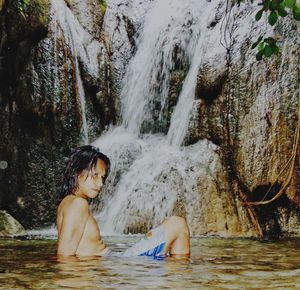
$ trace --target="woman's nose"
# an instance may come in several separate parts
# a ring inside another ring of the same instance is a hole
[[[100,178],[99,178],[97,183],[99,187],[102,187],[103,185],[103,181],[101,176]]]

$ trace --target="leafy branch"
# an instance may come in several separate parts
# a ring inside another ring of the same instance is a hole
[[[107,5],[106,0],[99,0],[101,10],[103,14],[105,14],[107,7]]]
[[[256,59],[259,61],[265,56],[265,57],[269,58],[274,54],[278,54],[279,50],[279,48],[275,39],[271,37],[263,38],[261,35],[257,40],[251,47],[251,49],[253,49],[257,47]]]
[[[273,26],[278,22],[279,16],[283,18],[290,14],[291,14],[295,20],[300,21],[300,4],[295,2],[297,0],[262,0],[262,2],[258,4],[262,8],[255,14],[255,20],[259,22],[264,13],[268,14],[268,21],[269,25]],[[277,45],[277,41],[272,37],[268,37],[264,38],[263,36],[259,36],[256,42],[252,45],[251,49],[257,48],[256,58],[258,61],[263,59],[264,56],[268,58],[275,54],[278,54],[279,48]],[[243,0],[238,0],[239,4]]]
[[[22,16],[26,21],[26,11],[28,7],[30,4],[30,0],[17,0],[15,1],[14,2],[14,6],[18,13],[19,12],[21,16],[22,14]]]
[[[16,6],[17,4],[17,9],[20,13],[24,13],[27,7],[29,6],[30,0],[17,0]]]

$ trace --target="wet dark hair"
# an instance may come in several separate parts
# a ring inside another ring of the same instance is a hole
[[[70,157],[67,162],[66,169],[63,176],[61,185],[60,190],[60,194],[61,198],[62,198],[69,194],[73,194],[78,188],[78,176],[85,170],[89,171],[95,168],[97,163],[98,159],[102,160],[106,166],[106,173],[103,179],[104,183],[110,171],[110,161],[108,157],[99,151],[99,149],[93,146],[89,145],[78,147],[73,150]]]

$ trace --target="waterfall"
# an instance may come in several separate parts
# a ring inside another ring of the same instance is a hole
[[[144,21],[141,26],[140,37],[136,40],[137,46],[137,51],[130,61],[126,71],[121,92],[122,110],[123,121],[121,126],[112,128],[92,144],[110,157],[112,164],[112,169],[108,180],[108,184],[102,193],[99,201],[95,203],[96,218],[100,221],[102,233],[109,234],[131,232],[133,228],[140,230],[151,227],[156,226],[173,213],[176,204],[185,208],[187,219],[193,220],[193,204],[201,202],[197,186],[199,176],[204,171],[210,175],[216,163],[216,146],[205,140],[188,147],[180,147],[188,126],[189,116],[193,102],[197,74],[201,63],[210,11],[214,11],[217,4],[205,1],[193,0],[186,1],[174,0],[156,0],[143,17]],[[174,47],[179,45],[186,54],[190,63],[190,67],[185,79],[182,91],[172,117],[168,136],[161,134],[141,134],[141,126],[144,120],[150,116],[150,104],[159,94],[160,102],[160,119],[168,97],[170,74],[175,65],[172,58]],[[109,20],[111,22],[113,12],[108,10]],[[113,7],[114,1],[108,1],[108,7]],[[110,25],[110,31],[115,31]]]
[[[211,4],[205,1],[200,1],[192,0],[188,1],[170,0],[156,1],[153,6],[145,17],[144,27],[140,38],[137,42],[138,50],[129,65],[124,79],[124,83],[120,98],[123,102],[123,125],[131,132],[138,134],[143,121],[149,114],[149,106],[158,93],[161,105],[159,117],[162,118],[162,114],[168,95],[169,88],[170,72],[174,66],[172,59],[173,50],[176,45],[179,45],[183,51],[187,53],[192,64],[190,76],[186,82],[185,91],[187,92],[183,94],[191,97],[193,90],[189,88],[194,85],[198,67],[201,60],[201,49],[205,35],[205,30]],[[178,122],[174,122],[170,135],[174,134],[175,128]],[[186,100],[183,96],[181,103],[185,101],[191,105],[191,100]],[[207,3],[207,6],[203,12],[203,2]],[[159,85],[159,90],[155,89]],[[188,115],[183,118],[188,119]],[[181,117],[177,116],[176,120]]]
[[[89,74],[96,77],[99,75],[98,56],[102,45],[90,35],[82,26],[69,8],[68,8],[63,0],[52,0],[51,4],[51,19],[50,28],[53,32],[55,43],[56,43],[62,38],[64,39],[65,43],[70,49],[74,59],[75,67],[76,82],[78,91],[81,108],[82,124],[83,141],[85,144],[89,144],[88,127],[86,115],[85,93],[80,74],[79,61],[81,61],[85,66]],[[57,57],[57,51],[54,56]]]
[[[205,23],[207,23],[207,17],[203,17],[201,23],[205,25],[198,25],[203,27],[197,42],[192,59],[191,67],[185,79],[182,90],[179,97],[178,103],[172,115],[170,127],[168,133],[168,140],[172,145],[179,146],[181,145],[185,136],[186,132],[188,128],[190,115],[192,110],[194,98],[198,72],[202,59],[205,43],[206,30],[207,30]],[[209,13],[206,14],[209,15]]]
[[[102,234],[114,234],[144,231],[159,224],[167,217],[174,214],[174,205],[183,206],[187,219],[192,222],[194,213],[193,206],[202,202],[198,190],[197,184],[199,176],[204,173],[201,168],[205,168],[206,175],[213,173],[216,160],[216,146],[205,140],[180,150],[176,147],[169,145],[165,136],[158,135],[148,136],[144,139],[138,139],[132,135],[129,139],[128,134],[119,127],[117,131],[113,130],[107,135],[103,136],[94,143],[113,160],[113,166],[111,175],[108,181],[108,188],[100,194],[106,196],[101,200],[104,204],[101,210],[97,210],[96,219],[100,222]],[[117,178],[117,185],[112,185]],[[120,146],[120,141],[125,143]]]
[[[80,76],[79,68],[78,64],[78,60],[75,60],[76,68],[76,79],[78,87],[78,92],[79,92],[82,115],[82,119],[83,137],[84,144],[88,144],[89,143],[88,130],[86,115],[86,114],[85,95],[81,77]]]

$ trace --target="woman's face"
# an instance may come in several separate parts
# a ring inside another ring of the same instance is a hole
[[[98,159],[95,167],[90,170],[91,171],[84,170],[78,177],[78,188],[75,194],[81,197],[86,198],[95,198],[100,192],[102,188],[104,183],[104,179],[106,174],[107,168],[103,160],[99,159]]]

